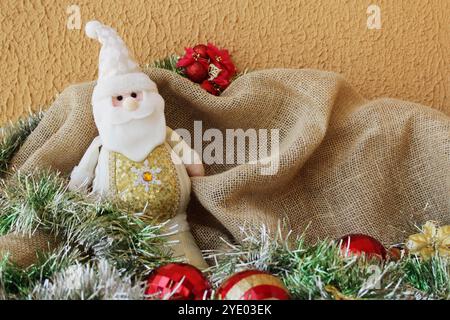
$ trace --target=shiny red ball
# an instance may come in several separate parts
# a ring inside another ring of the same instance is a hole
[[[289,300],[289,292],[286,288],[281,280],[273,275],[259,270],[247,270],[236,273],[223,282],[223,283],[218,289],[216,293],[218,299],[223,300]]]
[[[202,64],[200,62],[196,61],[189,65],[185,68],[185,72],[189,79],[194,82],[199,83],[200,83],[207,79],[209,75],[208,73],[208,69]]]
[[[199,269],[191,265],[183,263],[170,263],[153,270],[148,279],[145,294],[150,299],[177,300],[203,300],[210,297],[211,292],[211,286],[208,280]]]
[[[201,58],[205,58],[206,59],[208,58],[207,47],[206,45],[200,44],[193,47],[194,52],[198,54]]]
[[[340,242],[341,251],[346,255],[349,254],[360,255],[364,253],[366,257],[371,258],[375,258],[386,259],[387,252],[383,245],[377,240],[370,236],[362,234],[350,234],[341,238],[339,242]]]

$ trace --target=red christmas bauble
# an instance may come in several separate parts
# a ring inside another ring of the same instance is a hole
[[[209,297],[211,293],[211,286],[208,280],[199,269],[191,265],[183,263],[170,263],[153,270],[148,279],[145,294],[147,296],[151,299],[178,300],[202,300]]]
[[[235,274],[224,281],[217,291],[217,298],[221,300],[289,300],[289,293],[280,279],[268,273],[257,270],[246,270]]]
[[[208,78],[208,70],[204,65],[197,61],[196,61],[189,65],[185,68],[185,72],[189,79],[194,82],[198,83],[202,82]]]
[[[193,47],[194,52],[198,54],[201,58],[205,58],[206,59],[208,58],[207,47],[206,45],[200,44]]]
[[[341,250],[345,255],[350,254],[361,255],[363,252],[367,258],[378,258],[385,259],[387,253],[384,247],[379,241],[372,237],[367,235],[361,234],[350,234],[345,236],[340,239],[340,244]]]

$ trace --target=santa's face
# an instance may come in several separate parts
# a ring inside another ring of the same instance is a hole
[[[120,93],[114,96],[104,98],[94,105],[94,115],[96,123],[99,122],[105,122],[114,125],[124,124],[133,120],[142,119],[150,116],[154,113],[164,113],[164,101],[157,91],[132,91],[130,92]]]
[[[94,103],[93,108],[94,117],[103,145],[112,151],[119,152],[134,161],[142,161],[151,151],[156,146],[164,142],[166,131],[166,127],[164,113],[164,100],[155,89],[147,91],[133,91],[120,93],[111,97],[107,97],[99,100]]]

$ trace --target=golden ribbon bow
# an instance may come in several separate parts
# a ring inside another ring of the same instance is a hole
[[[409,237],[406,243],[406,247],[410,253],[421,256],[422,258],[426,260],[430,258],[436,254],[442,257],[450,257],[450,225],[446,225],[439,228],[436,223],[432,221],[428,221],[422,228],[422,233],[415,234],[410,236]]]
[[[330,293],[335,300],[356,300],[356,299],[350,296],[345,295],[338,290],[335,286],[330,285],[326,285],[324,289],[325,289],[326,292]]]

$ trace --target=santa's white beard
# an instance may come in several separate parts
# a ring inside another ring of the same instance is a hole
[[[118,152],[130,159],[136,162],[140,162],[144,160],[154,148],[164,143],[166,135],[166,124],[163,110],[157,109],[150,116],[139,119],[133,119],[125,123],[119,124],[112,124],[108,121],[99,121],[97,125],[101,140],[104,147],[111,151]]]

